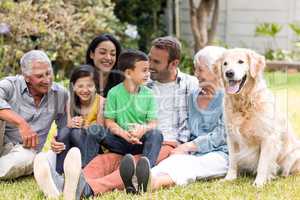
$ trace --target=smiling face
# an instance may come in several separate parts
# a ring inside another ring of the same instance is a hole
[[[107,40],[109,41],[104,41],[98,44],[98,45],[95,50],[95,51],[90,53],[90,57],[93,61],[96,68],[101,71],[104,72],[110,72],[115,64],[116,62],[116,48],[114,44],[111,41]]]
[[[176,59],[170,62],[169,61],[169,55],[168,51],[164,49],[160,49],[153,46],[150,50],[149,55],[150,64],[151,78],[152,80],[156,80],[162,83],[173,81],[174,74],[175,76],[177,72],[177,66],[179,62],[180,61]]]
[[[243,88],[249,76],[250,65],[248,56],[246,53],[242,53],[237,51],[235,52],[226,53],[224,56],[223,62],[221,63],[222,73],[222,78],[223,78],[226,91],[229,94],[236,94],[242,91]]]
[[[26,81],[29,86],[30,90],[33,95],[42,95],[48,93],[52,85],[53,81],[53,72],[52,68],[47,62],[33,61],[32,60],[31,69],[31,73],[28,75],[24,74],[24,77]]]
[[[96,88],[92,77],[90,76],[85,76],[87,77],[82,77],[77,79],[73,87],[75,95],[77,95],[79,98],[81,103],[83,103],[90,102],[91,100],[94,96],[96,92]]]
[[[127,75],[128,75],[135,85],[140,85],[145,84],[148,80],[150,76],[149,67],[149,61],[140,61],[136,62],[134,66],[135,66],[134,69],[127,69],[126,71]]]

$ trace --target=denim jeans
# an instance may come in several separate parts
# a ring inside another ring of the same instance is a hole
[[[102,142],[102,145],[110,151],[115,153],[124,155],[127,154],[141,154],[149,159],[151,167],[155,165],[158,155],[160,151],[163,140],[163,136],[160,130],[156,129],[152,129],[152,130],[147,131],[140,140],[143,144],[133,144],[129,143],[124,139],[118,136],[114,135],[108,131],[107,132],[105,137]]]
[[[82,167],[86,166],[93,158],[99,154],[103,153],[101,146],[101,142],[106,133],[106,131],[102,126],[98,125],[91,125],[88,129],[80,128],[82,129],[74,128],[68,128],[66,127],[61,129],[56,138],[57,141],[62,142],[65,144],[65,150],[59,154],[57,156],[56,166],[56,170],[59,174],[63,173],[63,166],[64,160],[69,149],[73,147],[78,147],[80,150],[82,158]]]

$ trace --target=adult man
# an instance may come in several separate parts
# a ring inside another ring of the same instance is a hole
[[[50,60],[44,52],[39,50],[32,50],[23,55],[20,62],[21,66],[22,75],[7,77],[0,81],[0,179],[4,180],[16,178],[25,175],[31,174],[33,162],[36,152],[41,151],[46,139],[53,120],[55,120],[59,128],[66,125],[65,107],[68,96],[67,91],[57,84],[53,83],[53,70]]]
[[[162,160],[169,156],[171,152],[179,143],[186,142],[189,131],[187,127],[187,105],[188,95],[190,91],[198,87],[198,82],[196,78],[180,72],[178,68],[180,61],[181,46],[178,40],[171,36],[154,39],[149,55],[150,60],[151,78],[154,80],[149,83],[149,87],[153,88],[155,94],[159,105],[159,127],[162,131],[164,136],[164,142],[159,156],[158,161]],[[73,196],[86,196],[95,195],[110,191],[114,189],[124,189],[118,168],[121,160],[123,156],[112,153],[107,153],[96,157],[85,167],[80,175],[73,175],[73,182],[78,182],[78,187],[72,189],[77,192]],[[49,186],[54,182],[56,186],[52,191],[62,191],[61,186],[61,181],[52,171],[48,171],[49,177],[53,177],[48,181],[44,179],[39,185],[45,185],[45,187],[41,187],[45,194],[49,193]],[[67,169],[66,175],[71,179],[70,174],[78,170],[71,169]],[[48,160],[40,158],[39,162],[46,166]],[[80,166],[80,163],[73,163],[72,167]],[[55,146],[54,151],[59,145],[54,141]],[[140,156],[135,156],[136,160]],[[44,167],[49,169],[51,167]]]

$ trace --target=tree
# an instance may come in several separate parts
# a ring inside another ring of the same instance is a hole
[[[164,13],[164,9],[166,6],[166,0],[149,0],[145,1],[135,0],[114,0],[116,5],[114,11],[115,15],[120,19],[120,21],[129,23],[137,26],[137,30],[139,35],[138,42],[139,50],[146,51],[150,45],[151,40],[159,36],[166,34],[166,30],[164,24],[163,17]]]
[[[0,77],[10,74],[14,74],[18,72],[20,68],[18,63],[22,55],[26,52],[33,49],[44,49],[54,64],[54,70],[60,72],[61,77],[68,73],[74,66],[81,64],[85,62],[85,53],[88,43],[97,35],[103,33],[122,34],[125,28],[119,21],[113,13],[114,5],[110,0],[54,0],[20,0],[16,1],[10,0],[0,0],[0,22],[4,23],[2,24],[3,35],[0,29]]]
[[[217,26],[219,14],[218,15],[219,7],[219,0],[201,0],[198,4],[198,6],[196,6],[194,0],[189,0],[190,10],[191,23],[191,27],[194,38],[195,43],[194,48],[195,52],[204,47],[208,45],[212,44],[215,37]],[[211,16],[211,21],[210,19]]]

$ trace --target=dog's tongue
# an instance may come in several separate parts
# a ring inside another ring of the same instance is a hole
[[[235,85],[230,85],[226,88],[226,92],[230,94],[234,94],[238,92],[239,88],[239,84],[233,84]]]

